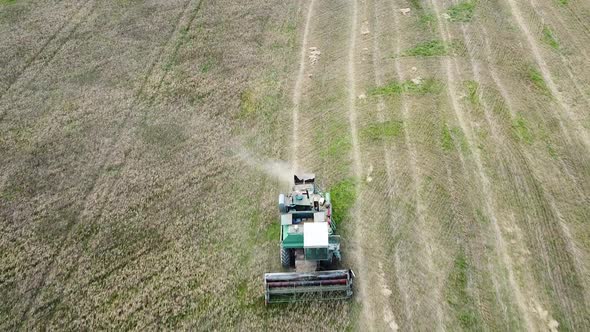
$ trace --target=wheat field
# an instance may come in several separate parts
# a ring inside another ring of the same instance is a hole
[[[262,1],[140,0],[0,0],[0,330],[224,330],[515,331],[587,331],[590,323],[590,3],[580,0],[268,0]],[[264,306],[262,276],[264,272],[280,271],[277,195],[289,189],[287,181],[293,169],[314,172],[323,188],[331,191],[340,219],[344,265],[356,271],[355,294],[351,300]]]

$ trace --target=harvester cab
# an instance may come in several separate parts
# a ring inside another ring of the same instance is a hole
[[[332,207],[329,193],[323,193],[316,184],[314,174],[302,174],[294,176],[294,185],[290,194],[279,194],[280,230],[280,257],[283,268],[291,272],[269,273],[264,274],[265,303],[290,302],[315,299],[343,299],[352,297],[352,284],[354,277],[352,270],[329,270],[341,261],[340,244],[340,236],[336,234],[336,226],[332,219]]]

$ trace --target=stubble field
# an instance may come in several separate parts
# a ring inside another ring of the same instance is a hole
[[[539,330],[582,331],[590,329],[590,101],[590,4],[579,0],[476,1],[402,0],[210,1],[204,0],[100,1],[0,0],[0,330],[77,329],[318,330]],[[323,187],[331,191],[339,214],[345,264],[356,272],[354,299],[346,302],[320,302],[264,307],[262,273],[280,270],[276,195],[289,187],[283,179],[292,168],[315,172]]]

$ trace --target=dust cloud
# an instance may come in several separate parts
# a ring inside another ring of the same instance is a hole
[[[281,184],[289,187],[293,185],[293,175],[298,172],[295,170],[292,164],[286,161],[270,159],[256,155],[244,150],[240,150],[237,154],[240,159],[247,165],[255,168],[263,172],[268,176],[278,180]]]

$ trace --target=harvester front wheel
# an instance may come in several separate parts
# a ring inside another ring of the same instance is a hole
[[[289,249],[283,248],[281,245],[281,263],[284,268],[288,268],[291,267],[292,263],[292,258],[291,249]]]

